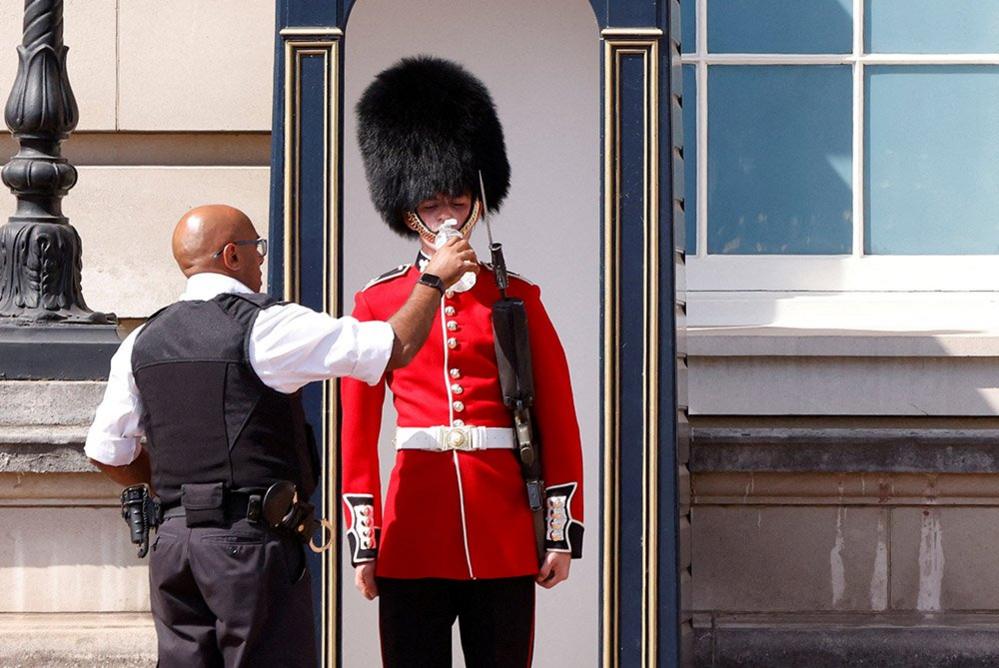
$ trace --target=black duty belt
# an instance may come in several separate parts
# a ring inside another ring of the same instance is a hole
[[[245,518],[270,530],[297,538],[318,553],[330,548],[333,536],[333,527],[329,520],[315,518],[313,505],[298,497],[295,485],[289,481],[278,481],[266,489],[248,488],[229,490],[222,482],[185,484],[181,486],[181,499],[170,504],[162,504],[152,496],[148,486],[143,484],[128,487],[121,493],[122,515],[130,529],[132,543],[138,545],[138,557],[143,557],[147,553],[149,530],[169,518],[184,517],[188,527],[223,527]],[[317,531],[324,537],[320,546],[313,541]]]
[[[249,491],[245,490],[227,491],[221,506],[226,522],[234,522],[245,518],[252,522],[259,522],[262,517],[262,503],[265,489]],[[179,500],[173,504],[163,506],[162,518],[166,519],[187,516],[187,510]]]
[[[148,530],[169,518],[185,517],[187,527],[225,527],[244,518],[269,530],[293,537],[309,545],[314,552],[322,552],[331,547],[334,529],[328,520],[314,518],[314,505],[298,497],[295,484],[289,481],[279,481],[266,488],[245,488],[230,490],[222,482],[181,484],[181,499],[165,505],[152,498],[146,485],[128,487],[122,494],[122,512],[131,529],[133,543],[140,545],[139,556],[144,556],[148,547]],[[314,540],[317,531],[323,536],[323,544],[317,545]]]

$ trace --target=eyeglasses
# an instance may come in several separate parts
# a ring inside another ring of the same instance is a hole
[[[259,238],[252,240],[246,240],[230,241],[221,249],[211,256],[214,259],[221,256],[229,244],[240,246],[245,245],[255,245],[257,251],[261,257],[266,257],[268,248],[268,243],[266,238]]]

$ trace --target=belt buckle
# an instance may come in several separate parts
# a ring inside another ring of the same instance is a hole
[[[458,427],[452,426],[443,429],[442,445],[444,450],[456,450],[469,451],[474,450],[474,446],[471,429],[467,427]]]

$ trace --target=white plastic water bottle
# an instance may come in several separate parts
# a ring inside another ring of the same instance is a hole
[[[458,223],[456,219],[451,218],[444,221],[438,231],[436,236],[434,245],[435,249],[440,249],[450,238],[463,236],[457,228]],[[476,283],[476,274],[473,272],[467,272],[449,289],[455,292],[464,292],[470,290]]]

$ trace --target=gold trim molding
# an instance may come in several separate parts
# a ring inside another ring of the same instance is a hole
[[[296,27],[292,28],[283,28],[279,33],[282,37],[301,36],[317,36],[321,35],[338,37],[342,37],[343,33],[341,29],[332,27]]]
[[[606,28],[601,31],[601,37],[610,40],[623,40],[640,39],[644,40],[653,39],[657,39],[663,36],[663,31],[657,28]]]
[[[323,310],[332,315],[339,315],[341,308],[338,264],[340,251],[340,176],[341,162],[338,143],[341,113],[342,32],[338,29],[283,29],[285,68],[284,94],[283,237],[284,281],[283,298],[288,301],[301,301],[301,223],[299,196],[301,186],[302,104],[303,97],[301,81],[304,58],[321,57],[324,65],[323,198],[322,212],[323,246]],[[322,513],[333,523],[334,540],[339,540],[341,520],[337,498],[339,471],[335,448],[338,429],[338,389],[335,381],[326,381],[322,391],[322,449],[321,474],[323,485]],[[321,657],[325,666],[339,666],[339,608],[340,574],[334,549],[322,552]]]
[[[621,493],[620,370],[620,233],[623,222],[620,206],[622,189],[621,154],[622,131],[621,72],[625,57],[640,57],[643,65],[643,138],[642,147],[643,177],[643,379],[643,464],[642,509],[643,517],[642,666],[657,666],[658,656],[659,559],[658,555],[659,455],[659,345],[658,341],[660,264],[659,257],[659,41],[661,29],[606,29],[601,34],[604,40],[604,281],[604,406],[603,487],[604,511],[602,531],[603,550],[602,667],[619,667],[621,582],[618,557],[621,544]]]

